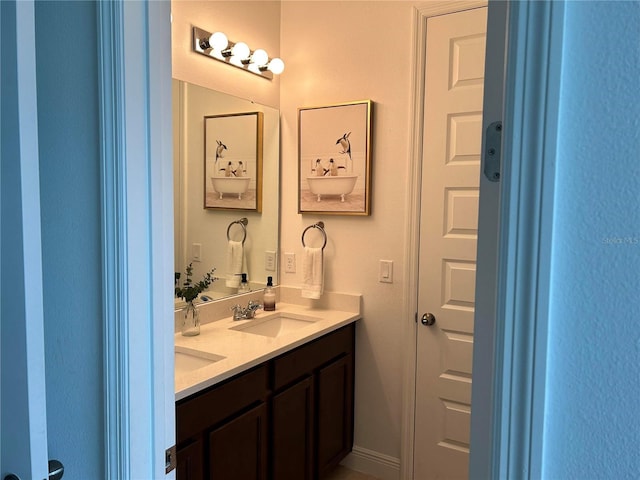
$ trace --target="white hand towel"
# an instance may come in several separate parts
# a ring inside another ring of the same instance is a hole
[[[301,295],[304,298],[319,299],[323,292],[323,279],[324,275],[323,260],[323,249],[319,248],[305,247],[303,255],[303,283]]]
[[[227,273],[226,286],[232,288],[238,288],[241,280],[241,273],[243,272],[244,260],[244,250],[242,242],[230,240],[227,247]]]

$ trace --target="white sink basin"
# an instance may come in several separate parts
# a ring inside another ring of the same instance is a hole
[[[267,317],[250,320],[240,325],[230,328],[230,329],[247,333],[270,337],[278,337],[289,333],[312,324],[321,318],[298,314],[288,313],[277,313]]]
[[[184,347],[175,346],[175,366],[174,368],[176,376],[203,368],[223,359],[226,357],[205,352],[202,352]]]

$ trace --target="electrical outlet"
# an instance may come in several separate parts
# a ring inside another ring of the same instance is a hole
[[[285,258],[285,272],[288,273],[295,273],[296,271],[296,264],[295,253],[286,253],[284,254]]]
[[[265,254],[265,270],[268,271],[275,271],[276,269],[276,252],[274,251],[266,251]]]

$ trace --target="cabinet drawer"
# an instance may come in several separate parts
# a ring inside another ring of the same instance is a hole
[[[203,392],[179,402],[176,406],[176,435],[178,444],[209,427],[214,425],[254,403],[265,399],[268,392],[268,371],[266,363],[244,374],[212,387],[207,391]]]
[[[298,348],[274,360],[273,365],[273,389],[277,390],[302,377],[310,374],[319,367],[342,355],[353,352],[355,324],[350,324],[336,331]]]

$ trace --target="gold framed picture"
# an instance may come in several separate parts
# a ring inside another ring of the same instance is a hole
[[[204,209],[245,210],[261,212],[262,202],[263,123],[263,112],[249,112],[244,113],[204,116],[205,157],[204,162]]]
[[[354,102],[318,107],[298,108],[299,185],[299,213],[315,213],[341,215],[370,215],[371,193],[371,144],[372,100],[363,100]]]

